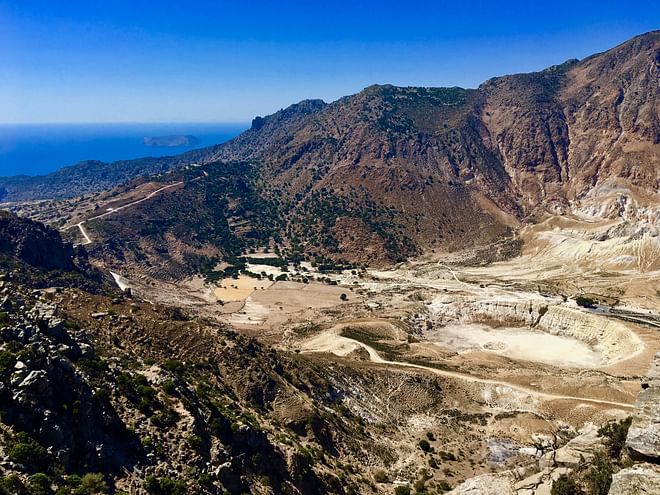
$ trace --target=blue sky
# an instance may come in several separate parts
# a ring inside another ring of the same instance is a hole
[[[538,70],[571,58],[580,58],[609,48],[637,34],[660,28],[660,8],[657,1],[556,1],[552,2],[406,1],[252,1],[246,2],[79,0],[0,0],[0,122],[235,122],[266,114],[305,98],[322,98],[328,102],[374,83],[409,85],[475,87],[489,77],[510,73]]]

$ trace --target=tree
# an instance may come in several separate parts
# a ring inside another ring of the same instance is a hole
[[[340,299],[343,301],[347,301],[348,299],[348,297],[346,293],[342,293],[340,296]]]
[[[610,422],[602,426],[598,431],[598,436],[606,437],[610,455],[614,459],[619,459],[627,438],[628,431],[632,421],[632,417],[628,417],[618,422]]]
[[[591,298],[583,296],[577,296],[575,299],[576,303],[580,306],[588,308],[593,308],[595,304],[595,301]]]

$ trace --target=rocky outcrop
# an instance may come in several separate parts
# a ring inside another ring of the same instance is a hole
[[[10,324],[3,326],[0,333],[0,347],[4,366],[0,375],[3,421],[49,447],[53,457],[66,469],[103,469],[111,471],[138,452],[136,437],[132,439],[126,428],[107,400],[100,399],[77,368],[75,364],[94,357],[90,342],[82,334],[74,339],[65,327],[65,321],[57,316],[55,307],[45,302],[27,303],[31,308],[26,311],[26,300],[13,293],[11,298],[14,302]]]
[[[623,324],[612,319],[597,315],[573,308],[562,306],[549,306],[547,311],[540,317],[537,328],[552,334],[572,337],[588,344],[600,352],[609,364],[622,360],[643,349],[644,345],[640,338]]]
[[[609,495],[635,495],[660,493],[660,352],[655,357],[648,374],[642,383],[643,390],[638,394],[626,441],[626,446],[632,460],[639,462],[614,474],[610,488]]]
[[[449,495],[516,495],[517,493],[514,487],[515,478],[512,473],[487,474],[474,477],[467,480],[453,490],[449,492]]]
[[[71,270],[75,267],[72,259],[74,254],[71,245],[64,244],[57,232],[37,222],[15,216],[5,211],[0,211],[0,254],[17,258],[33,266],[49,269]]]
[[[632,423],[629,429],[626,444],[633,459],[644,460],[660,464],[660,388],[657,377],[658,364],[660,360],[660,353],[656,358],[650,373],[650,378],[645,383],[645,387],[638,395],[636,400]]]
[[[660,493],[660,466],[654,464],[642,463],[623,469],[613,475],[609,495],[648,495]]]

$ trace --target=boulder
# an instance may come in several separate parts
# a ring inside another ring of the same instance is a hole
[[[660,494],[660,466],[646,463],[641,463],[628,468],[624,469],[613,475],[612,482],[608,495],[641,495]]]
[[[453,490],[448,493],[451,495],[516,495],[517,491],[514,487],[515,479],[511,472],[496,474],[485,474],[471,478],[459,485]]]
[[[41,370],[34,370],[29,373],[22,381],[19,385],[19,388],[24,389],[29,389],[37,393],[42,394],[46,393],[50,388],[48,377],[45,371]]]
[[[595,451],[603,445],[602,438],[598,436],[598,429],[593,423],[588,423],[579,431],[579,435],[571,440],[565,445],[557,450],[554,454],[554,462],[558,466],[562,467],[577,468],[583,460],[588,461],[593,458]],[[549,465],[552,465],[552,461],[553,453],[550,453],[545,455]]]
[[[650,461],[656,463],[660,462],[660,387],[652,387],[642,390],[637,396],[633,418],[627,437],[626,445],[629,449],[631,457],[636,460]]]

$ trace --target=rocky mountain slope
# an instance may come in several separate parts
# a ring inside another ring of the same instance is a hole
[[[358,448],[368,438],[354,420],[326,412],[332,405],[332,386],[311,367],[281,356],[223,326],[206,321],[192,320],[177,310],[132,301],[112,288],[98,295],[52,276],[62,287],[34,290],[41,282],[26,265],[52,275],[61,270],[78,274],[72,256],[35,259],[32,253],[20,250],[20,242],[13,242],[10,255],[0,260],[0,493],[80,493],[135,492],[159,494],[207,493],[243,493],[255,487],[274,493],[349,493],[351,483],[340,482],[336,475],[348,468],[331,466],[327,454],[341,448]],[[36,223],[9,217],[0,226],[1,239],[15,239],[17,230],[41,251],[63,246],[57,234]],[[283,425],[287,412],[276,404],[299,403],[295,421]],[[353,447],[339,445],[348,440]]]
[[[374,86],[330,104],[317,100],[303,101],[271,116],[255,118],[252,128],[228,143],[167,159],[123,162],[107,167],[97,164],[87,171],[79,166],[48,177],[48,194],[57,196],[74,192],[70,185],[92,180],[100,188],[112,186],[135,175],[173,169],[187,163],[250,162],[250,175],[244,177],[254,194],[275,205],[278,237],[324,256],[356,262],[368,260],[391,262],[432,249],[451,250],[468,246],[482,246],[507,237],[522,223],[552,212],[644,220],[653,231],[657,230],[660,132],[658,100],[660,72],[660,32],[653,31],[581,61],[574,60],[535,73],[496,77],[475,89]],[[34,186],[20,186],[28,178],[4,182],[5,199],[34,197]]]
[[[285,248],[336,261],[390,263],[431,250],[449,251],[510,240],[521,224],[541,218],[547,213],[573,214],[581,217],[620,218],[637,222],[641,229],[657,235],[660,179],[658,99],[660,72],[660,32],[652,32],[582,61],[570,61],[537,73],[497,77],[475,89],[374,86],[328,105],[319,100],[304,101],[265,118],[256,118],[249,130],[228,143],[188,154],[189,159],[212,168],[232,168],[221,163],[251,164],[243,180],[258,209],[268,209],[272,218],[271,235]],[[216,189],[207,176],[189,192],[194,211],[207,211],[206,207],[195,200],[195,190]],[[239,226],[251,221],[239,214],[235,221]],[[515,255],[515,244],[501,251]]]
[[[438,409],[444,394],[440,381],[416,372],[398,373],[383,369],[348,369],[287,352],[278,352],[215,321],[189,315],[179,309],[146,303],[88,277],[55,232],[34,222],[7,215],[0,230],[5,255],[0,258],[0,494],[71,494],[140,493],[157,495],[261,493],[265,494],[380,493],[379,483],[392,483],[385,475],[373,477],[371,471],[391,467],[398,457],[394,435],[411,410],[421,414]],[[22,240],[28,238],[38,252],[54,251],[54,258],[34,258],[32,252],[21,250]],[[480,425],[469,414],[452,427],[465,432]],[[391,405],[369,399],[375,395],[389,398],[394,381],[400,402]],[[406,436],[402,444],[407,455],[414,450],[418,439]],[[416,480],[417,471],[406,471],[406,479]]]
[[[660,185],[660,124],[659,120],[660,32],[652,32],[582,61],[573,60],[537,73],[499,77],[489,80],[474,91],[457,88],[404,88],[377,85],[326,106],[318,102],[304,102],[272,116],[257,120],[249,131],[211,152],[207,159],[246,159],[262,161],[267,183],[285,194],[297,195],[301,200],[323,188],[340,197],[355,194],[396,209],[396,216],[406,224],[406,231],[419,247],[433,246],[440,238],[443,246],[486,241],[504,233],[505,228],[542,211],[579,212],[602,199],[599,210],[588,213],[618,216],[627,203],[657,204],[657,197],[652,197]],[[466,224],[471,226],[469,237],[461,231]]]

